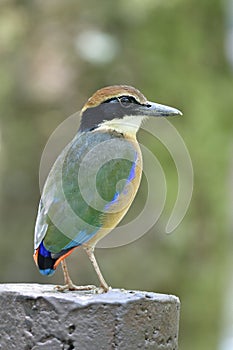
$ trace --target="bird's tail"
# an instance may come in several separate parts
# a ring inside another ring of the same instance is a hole
[[[66,249],[61,251],[61,252],[54,254],[47,250],[44,245],[42,240],[39,246],[35,251],[34,255],[33,256],[35,262],[38,267],[41,274],[46,275],[52,275],[55,271],[60,262],[68,256],[75,248]]]

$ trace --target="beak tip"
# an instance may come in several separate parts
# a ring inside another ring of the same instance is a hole
[[[175,108],[172,107],[171,111],[172,112],[167,115],[170,116],[168,115],[172,116],[183,116],[183,113],[179,110]]]

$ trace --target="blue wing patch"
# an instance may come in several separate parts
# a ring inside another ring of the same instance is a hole
[[[130,183],[135,177],[136,173],[136,158],[130,170],[130,172],[128,178],[126,180],[126,185]],[[117,191],[114,195],[114,196],[110,202],[105,205],[105,210],[108,210],[113,204],[117,203],[118,199],[119,199],[120,193],[118,192]],[[126,194],[125,190],[123,190],[123,194]]]

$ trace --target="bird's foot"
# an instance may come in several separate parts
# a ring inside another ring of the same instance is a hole
[[[77,286],[72,283],[70,283],[63,286],[56,285],[55,289],[60,292],[71,291],[93,291],[95,293],[98,288],[96,286],[92,285],[81,286]]]
[[[97,294],[101,294],[106,293],[112,289],[112,288],[106,285],[105,286],[101,285],[100,287],[97,287],[95,293]]]

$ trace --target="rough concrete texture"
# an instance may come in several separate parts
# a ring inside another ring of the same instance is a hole
[[[80,350],[106,350],[111,349],[130,350],[143,349],[174,350],[178,349],[178,328],[180,303],[178,298],[174,296],[144,292],[114,289],[105,294],[95,294],[91,292],[69,292],[61,293],[54,290],[54,285],[22,284],[0,284],[0,350],[7,350],[58,350],[62,349],[69,350],[75,349]]]

